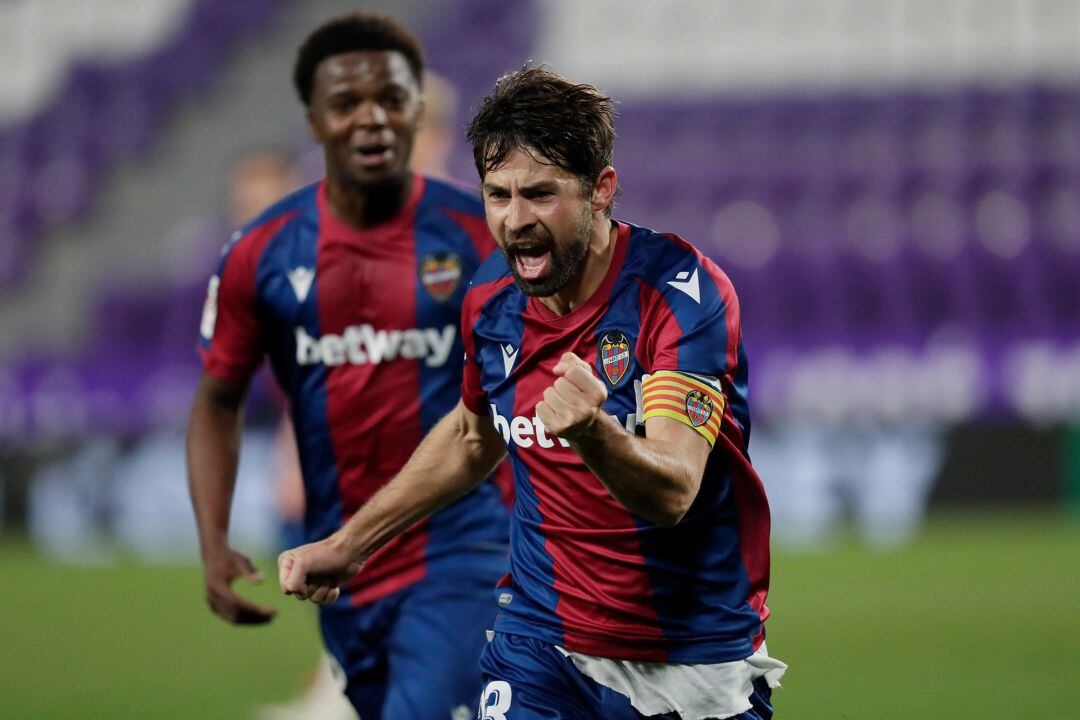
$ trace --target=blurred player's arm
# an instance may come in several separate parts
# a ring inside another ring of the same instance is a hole
[[[557,379],[536,408],[537,415],[548,430],[570,442],[571,446],[617,500],[632,512],[658,525],[673,526],[685,516],[697,495],[711,448],[709,441],[693,428],[666,417],[651,418],[646,423],[646,438],[638,437],[626,431],[616,419],[602,411],[608,391],[589,365],[572,353],[566,353],[554,369]]]
[[[358,510],[343,528],[321,542],[305,545],[281,554],[278,560],[280,585],[283,592],[318,603],[332,603],[339,596],[338,586],[358,573],[363,563],[377,550],[416,522],[461,497],[485,479],[506,454],[505,442],[488,417],[478,416],[459,401],[458,405],[431,430],[399,473]]]
[[[226,382],[206,373],[201,378],[196,390],[187,434],[187,453],[189,488],[198,529],[207,601],[214,613],[233,624],[258,624],[267,622],[274,617],[276,610],[249,601],[233,591],[232,582],[240,576],[254,583],[262,582],[262,576],[247,557],[229,547],[228,540],[229,521],[239,457],[242,429],[242,409],[248,386],[248,382]]]

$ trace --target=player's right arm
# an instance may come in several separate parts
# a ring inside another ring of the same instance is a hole
[[[280,584],[283,592],[319,603],[332,603],[339,595],[339,586],[359,572],[362,565],[374,552],[415,523],[464,495],[485,479],[506,454],[505,442],[488,417],[475,414],[461,402],[430,431],[399,474],[372,497],[339,531],[322,541],[284,552],[278,559]]]
[[[228,543],[228,527],[240,450],[242,426],[242,409],[248,383],[222,380],[206,372],[200,380],[195,393],[187,435],[187,456],[190,493],[197,523],[204,574],[206,600],[214,613],[233,624],[262,624],[272,619],[277,611],[247,600],[232,590],[232,582],[241,577],[253,583],[262,582],[262,575],[257,571],[249,558],[231,548]]]
[[[228,543],[228,526],[240,449],[243,405],[250,380],[265,354],[263,334],[256,302],[256,270],[261,252],[281,222],[277,222],[256,228],[228,245],[216,273],[211,279],[200,325],[200,344],[204,373],[197,386],[188,429],[187,448],[189,487],[199,533],[207,602],[215,613],[230,623],[255,624],[268,622],[276,614],[273,609],[250,602],[233,591],[232,584],[239,576],[256,583],[263,579],[247,557],[231,548]]]

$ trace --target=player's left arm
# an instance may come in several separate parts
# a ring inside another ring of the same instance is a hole
[[[420,520],[461,497],[485,479],[507,453],[505,442],[488,417],[475,414],[462,401],[428,433],[399,473],[370,498],[348,521],[343,527],[326,539],[283,552],[278,559],[280,585],[283,592],[321,604],[333,603],[340,595],[339,586],[357,574],[365,561],[381,547]]]
[[[570,442],[571,446],[617,500],[632,512],[658,525],[673,526],[685,516],[697,495],[711,448],[709,441],[695,428],[661,415],[646,420],[646,437],[638,437],[627,432],[617,420],[602,410],[608,392],[602,381],[594,374],[590,365],[572,353],[565,353],[554,369],[557,378],[536,408],[537,416],[548,430]]]

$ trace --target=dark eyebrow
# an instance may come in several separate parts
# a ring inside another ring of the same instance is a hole
[[[330,84],[325,91],[325,97],[330,98],[345,96],[354,96],[358,95],[351,85],[344,83],[340,83],[336,84]]]
[[[351,78],[346,77],[336,79],[328,84],[326,94],[330,96],[344,94],[359,94]],[[389,80],[376,90],[379,94],[398,93],[408,94],[411,89],[406,83],[393,80]]]
[[[555,182],[548,180],[542,180],[529,185],[521,186],[520,189],[523,193],[536,192],[556,192],[558,188],[557,184]]]
[[[520,186],[519,189],[521,193],[525,194],[533,192],[556,192],[559,188],[553,181],[547,180],[542,180],[532,184]],[[505,187],[486,182],[482,186],[482,190],[487,193],[499,191],[508,192]]]
[[[409,86],[403,83],[395,81],[389,81],[381,88],[381,92],[387,93],[388,92],[399,92],[407,95],[411,89]]]

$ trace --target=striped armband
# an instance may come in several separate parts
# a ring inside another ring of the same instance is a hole
[[[725,406],[725,398],[715,381],[701,377],[673,371],[660,371],[642,378],[642,423],[653,417],[666,417],[676,420],[693,428],[705,438],[712,447],[718,437]]]

